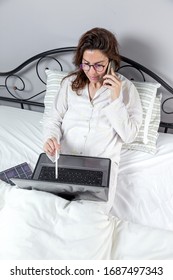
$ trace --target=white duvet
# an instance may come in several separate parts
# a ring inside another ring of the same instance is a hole
[[[36,191],[21,190],[0,181],[0,259],[116,259],[173,259],[173,177],[172,173],[173,159],[173,135],[166,135],[160,134],[158,141],[158,151],[155,157],[142,152],[124,151],[122,154],[113,211],[109,215],[105,214],[103,203],[96,202],[78,201],[69,202],[52,194]],[[41,133],[42,129],[40,122],[43,114],[8,107],[0,106],[0,125],[1,129],[0,144],[0,171],[21,163],[27,161],[33,170],[42,149]]]
[[[101,203],[97,202],[78,201],[70,202],[51,194],[32,190],[32,191],[23,190],[12,187],[1,181],[0,188],[0,259],[29,259],[36,260],[41,259],[72,260],[129,259],[173,259],[173,233],[168,231],[154,229],[119,220],[114,216],[104,214]]]

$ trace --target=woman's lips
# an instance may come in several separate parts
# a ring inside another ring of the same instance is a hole
[[[92,77],[90,77],[90,80],[97,80],[101,78],[97,76],[96,76]]]

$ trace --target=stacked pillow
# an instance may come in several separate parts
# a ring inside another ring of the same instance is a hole
[[[133,82],[139,93],[143,110],[143,121],[140,129],[135,141],[129,144],[123,144],[123,148],[127,149],[138,150],[149,153],[154,154],[156,151],[156,143],[158,135],[158,131],[160,122],[161,95],[157,95],[157,90],[160,86],[160,83],[138,82]],[[46,69],[47,81],[47,86],[44,101],[45,108],[43,118],[44,119],[49,117],[49,112],[51,108],[53,101],[55,97],[58,93],[62,79],[69,73],[56,70],[52,70]]]

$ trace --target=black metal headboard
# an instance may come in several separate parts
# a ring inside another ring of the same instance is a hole
[[[59,71],[68,70],[64,68],[64,64],[73,71],[72,64],[72,59],[67,59],[67,53],[71,56],[75,53],[76,47],[66,47],[64,48],[59,48],[46,51],[38,54],[30,58],[24,62],[14,69],[6,72],[0,72],[0,89],[2,93],[0,97],[0,101],[7,102],[19,103],[23,109],[26,105],[31,106],[44,107],[43,99],[46,88],[45,68],[50,68],[50,61],[57,65],[54,68],[61,70]],[[121,56],[122,65],[118,71],[121,71],[128,68],[129,69],[137,70],[138,74],[140,74],[143,81],[146,81],[145,74],[150,78],[155,81],[161,84],[162,87],[171,95],[163,100],[162,104],[162,111],[166,114],[173,114],[173,110],[168,112],[166,108],[166,103],[173,99],[173,88],[159,76],[144,66],[124,56]],[[161,122],[160,126],[165,128],[166,133],[168,128],[173,129],[173,123]],[[34,79],[39,89],[33,89],[32,83]],[[31,81],[27,78],[28,71],[32,72]],[[33,70],[35,76],[33,79]],[[136,78],[130,77],[131,80]],[[28,90],[28,84],[30,85]]]

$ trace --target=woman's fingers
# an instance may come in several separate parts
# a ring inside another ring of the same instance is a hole
[[[114,71],[112,67],[111,69],[111,74],[106,74],[104,77],[103,85],[104,83],[104,85],[109,84],[113,85],[116,84],[118,85],[122,83],[121,82],[120,80]]]
[[[56,138],[54,137],[50,138],[45,142],[45,143],[43,147],[44,151],[50,155],[52,156],[55,155],[55,151],[58,150],[60,150],[60,144],[58,143]]]
[[[112,91],[112,98],[113,100],[119,97],[120,92],[122,83],[121,81],[116,74],[112,68],[111,69],[111,75],[106,74],[104,77],[103,85],[108,88]]]

